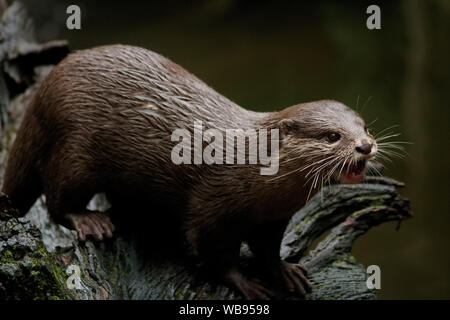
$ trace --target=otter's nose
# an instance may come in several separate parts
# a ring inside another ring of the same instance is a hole
[[[357,146],[356,149],[357,152],[367,155],[367,154],[371,153],[373,144],[369,143],[365,143],[360,146]]]

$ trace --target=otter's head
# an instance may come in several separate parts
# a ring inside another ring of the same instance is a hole
[[[356,183],[363,180],[367,164],[375,155],[377,151],[377,144],[374,138],[368,131],[364,121],[356,112],[345,105],[335,101],[326,100],[296,105],[279,112],[281,119],[278,124],[281,135],[280,166],[286,165],[291,169],[302,173],[312,184],[314,188],[331,179],[346,183]]]

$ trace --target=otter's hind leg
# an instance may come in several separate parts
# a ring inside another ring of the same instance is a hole
[[[76,184],[76,188],[73,184],[70,188],[64,188],[60,185],[57,190],[53,190],[53,192],[46,192],[47,204],[48,212],[55,222],[59,223],[69,228],[76,230],[80,241],[86,241],[87,237],[90,236],[99,241],[103,240],[104,236],[110,238],[115,229],[107,213],[88,210],[86,207],[89,201],[95,193],[89,186],[81,184]]]
[[[291,293],[296,292],[300,297],[304,297],[312,288],[306,276],[307,271],[302,265],[287,262],[280,259],[280,249],[282,238],[288,222],[283,221],[257,225],[250,234],[248,241],[251,250],[262,264],[265,269],[276,282],[288,289]]]
[[[226,213],[215,214],[215,217],[222,217],[217,220],[207,219],[200,220],[195,219],[188,226],[187,236],[189,242],[193,247],[197,254],[205,263],[208,269],[216,276],[223,279],[226,283],[239,291],[246,300],[268,300],[273,293],[257,282],[249,279],[241,273],[239,269],[240,247],[243,239],[242,234],[238,227],[240,224],[235,221],[231,221],[225,218]],[[197,213],[196,215],[204,218],[207,214]]]

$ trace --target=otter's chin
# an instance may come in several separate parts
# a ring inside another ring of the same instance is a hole
[[[365,176],[366,160],[360,160],[354,164],[345,166],[343,171],[340,176],[340,182],[343,183],[349,184],[361,182],[364,178]]]

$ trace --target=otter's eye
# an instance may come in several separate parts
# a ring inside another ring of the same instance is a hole
[[[335,142],[339,140],[341,136],[340,134],[335,132],[332,132],[327,135],[327,140],[330,142]]]

